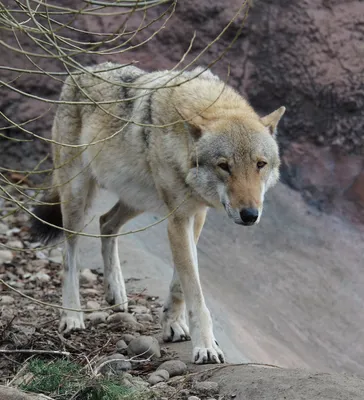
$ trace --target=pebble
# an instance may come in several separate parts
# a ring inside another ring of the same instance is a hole
[[[86,307],[87,309],[91,309],[96,310],[100,308],[100,304],[96,301],[90,300],[88,302],[87,300]]]
[[[89,320],[92,325],[97,325],[106,322],[107,316],[108,318],[108,314],[107,312],[99,311],[97,312],[93,312],[89,314],[86,314],[86,319]]]
[[[0,297],[0,305],[9,305],[14,304],[15,300],[12,296],[6,295],[4,295]]]
[[[47,257],[45,253],[41,251],[36,251],[36,258],[39,259],[44,260],[42,259],[47,259]]]
[[[154,385],[153,389],[162,392],[167,398],[172,398],[176,393],[176,389],[170,386],[165,382],[160,382],[155,385]]]
[[[54,263],[62,264],[63,262],[63,253],[60,249],[56,248],[54,248],[50,250],[48,260]]]
[[[141,335],[130,342],[127,350],[129,355],[134,356],[139,356],[143,358],[155,357],[159,358],[161,357],[160,346],[157,339],[151,336],[147,336]]]
[[[207,396],[208,395],[213,395],[218,393],[219,391],[219,387],[218,383],[210,381],[196,381],[194,384],[194,389],[198,392]]]
[[[132,366],[130,361],[126,359],[124,355],[117,353],[114,354],[109,356],[104,357],[99,361],[97,366],[101,366],[104,362],[109,361],[108,363],[101,367],[100,372],[104,374],[119,374],[127,371],[132,369]]]
[[[118,351],[122,351],[126,350],[128,346],[125,341],[121,339],[122,340],[118,340],[116,344],[116,348]]]
[[[19,240],[12,240],[7,242],[7,246],[9,246],[11,248],[19,249],[23,249],[24,247],[23,243]]]
[[[36,280],[43,283],[48,282],[52,279],[51,278],[47,273],[40,271],[36,273],[31,280]]]
[[[189,395],[188,400],[200,400],[200,398],[196,396],[190,396]]]
[[[85,294],[95,295],[99,293],[98,289],[92,288],[84,288],[83,291],[84,295]]]
[[[187,372],[187,365],[183,362],[179,360],[168,360],[170,361],[166,361],[160,365],[157,369],[157,371],[163,369],[167,371],[169,373],[170,377],[176,376],[183,375]]]
[[[0,250],[0,264],[6,263],[10,263],[13,259],[14,258],[13,253],[9,250]]]
[[[1,222],[0,223],[0,233],[1,235],[5,235],[9,229],[9,227],[5,224]]]
[[[148,381],[151,385],[154,385],[158,383],[168,381],[169,377],[169,375],[168,371],[162,369],[154,372],[149,376]]]
[[[135,317],[137,317],[137,321],[140,322],[153,322],[153,317],[149,314],[140,314]]]
[[[25,267],[29,270],[40,269],[42,269],[48,266],[49,265],[49,261],[46,259],[39,259],[37,260],[33,260],[30,262],[30,266],[33,268]]]
[[[108,323],[112,324],[121,322],[132,323],[137,323],[137,321],[134,316],[128,313],[126,313],[119,312],[117,313],[111,314],[107,320]]]
[[[150,312],[149,308],[146,307],[142,305],[134,305],[136,306],[131,306],[129,307],[130,311],[136,314],[149,314]]]
[[[83,269],[80,274],[80,284],[84,286],[91,286],[97,282],[97,275],[96,275],[89,269]]]
[[[124,334],[121,337],[122,340],[127,344],[128,344],[136,337],[131,334],[126,334],[128,333]]]

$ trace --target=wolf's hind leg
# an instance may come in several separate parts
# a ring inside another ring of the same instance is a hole
[[[115,310],[120,311],[127,311],[128,307],[128,302],[124,280],[120,264],[118,252],[118,237],[102,237],[102,255],[104,263],[104,274],[105,296],[107,302],[111,305],[119,305],[113,309]],[[141,211],[134,210],[120,201],[118,201],[108,212],[100,217],[100,227],[101,235],[113,235],[118,233],[123,225],[128,221],[141,213]]]
[[[73,178],[70,183],[64,184],[61,193],[61,202],[63,225],[65,229],[76,232],[81,232],[84,228],[85,207],[90,200],[89,197],[93,196],[93,184],[91,180],[79,175]],[[65,249],[64,272],[62,288],[62,299],[63,307],[68,308],[77,309],[81,309],[79,285],[79,265],[78,260],[79,236],[76,234],[72,234],[65,232]],[[67,333],[85,328],[83,316],[82,312],[67,310],[63,310],[61,316],[59,328],[61,332]]]
[[[179,341],[190,340],[189,331],[186,321],[185,308],[185,300],[180,281],[176,269],[174,269],[173,277],[171,282],[169,295],[162,310],[163,340],[167,342],[171,341],[175,342]],[[202,230],[206,216],[206,210],[205,210],[195,214],[194,225],[194,237],[196,245]]]

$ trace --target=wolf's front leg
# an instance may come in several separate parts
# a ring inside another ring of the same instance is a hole
[[[162,318],[161,316],[163,331],[163,340],[167,342],[176,342],[190,340],[189,332],[185,316],[185,304],[184,295],[176,269],[175,267],[170,287],[170,292],[162,310]]]
[[[214,339],[211,316],[204,299],[199,279],[197,259],[197,252],[194,235],[194,217],[184,217],[173,214],[169,220],[168,231],[174,262],[182,287],[185,298],[193,347],[193,362],[198,364],[205,363],[217,363],[224,362],[224,357],[223,353]]]

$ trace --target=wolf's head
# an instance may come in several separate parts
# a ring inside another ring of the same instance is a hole
[[[261,119],[246,102],[244,109],[224,106],[196,115],[196,111],[184,109],[178,110],[186,121],[191,140],[191,146],[190,169],[187,176],[187,183],[212,207],[224,207],[228,215],[235,223],[248,226],[258,223],[262,213],[265,192],[278,181],[280,160],[276,136],[277,126],[286,109],[282,107]]]

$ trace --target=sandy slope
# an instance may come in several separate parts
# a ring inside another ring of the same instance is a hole
[[[217,337],[231,362],[238,362],[250,360],[277,364],[288,367],[307,367],[323,371],[350,371],[364,376],[364,315],[362,311],[364,300],[364,263],[363,259],[364,247],[363,234],[333,218],[315,213],[302,202],[298,193],[293,192],[283,185],[278,185],[269,195],[266,204],[265,214],[259,226],[250,228],[244,228],[233,224],[225,215],[211,211],[199,245],[199,258],[203,287],[214,318]],[[166,236],[166,224],[163,223],[144,232],[120,238],[120,256],[126,278],[142,279],[132,284],[139,288],[148,287],[148,292],[165,297],[171,275],[171,259]],[[102,266],[98,239],[82,239],[84,267],[97,268]],[[112,205],[115,199],[103,192],[89,216],[98,215]],[[128,224],[128,228],[142,227],[156,220],[155,216],[145,215]],[[96,216],[89,226],[88,231],[97,232]]]

